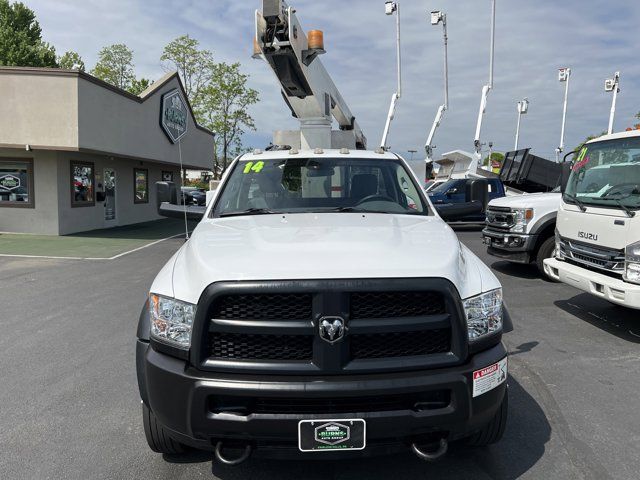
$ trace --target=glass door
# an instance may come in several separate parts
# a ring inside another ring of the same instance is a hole
[[[105,227],[113,226],[117,224],[116,202],[116,171],[112,168],[104,168],[104,190],[105,194],[104,209],[104,213]]]

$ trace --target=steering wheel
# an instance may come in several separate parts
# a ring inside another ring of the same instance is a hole
[[[620,190],[623,186],[624,187],[630,186],[637,187],[640,185],[637,183],[622,183],[613,186],[605,192],[603,193],[602,197],[606,197],[615,193],[623,193],[620,191],[616,192],[616,190]]]
[[[359,200],[356,204],[356,206],[358,206],[364,203],[369,202],[374,200],[391,202],[392,203],[397,203],[395,200],[385,195],[378,194],[374,194],[365,197]]]

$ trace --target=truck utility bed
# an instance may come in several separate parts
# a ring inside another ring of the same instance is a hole
[[[527,193],[547,192],[552,190],[559,185],[562,173],[562,164],[551,161],[537,156],[530,153],[530,149],[523,149],[515,151],[507,152],[499,175],[503,183],[510,188],[514,188]]]

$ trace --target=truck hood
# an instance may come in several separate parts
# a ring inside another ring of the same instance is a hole
[[[205,219],[198,226],[190,239],[157,277],[152,287],[154,293],[165,294],[196,304],[201,293],[208,285],[220,281],[381,278],[441,277],[451,281],[464,299],[500,285],[498,281],[484,264],[459,242],[454,232],[438,217],[380,214],[332,213],[309,214],[243,216],[221,219]]]
[[[561,193],[535,193],[533,194],[528,194],[513,196],[497,198],[489,202],[489,206],[494,207],[523,208],[558,208],[561,200]]]

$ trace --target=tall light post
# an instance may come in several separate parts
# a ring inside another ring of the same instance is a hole
[[[411,154],[410,162],[411,161],[413,161],[414,155],[416,152],[417,154],[417,150],[413,149],[411,149],[407,151]]]
[[[425,145],[426,157],[427,164],[433,161],[433,141],[436,131],[440,125],[445,112],[448,108],[449,99],[448,86],[448,45],[447,22],[446,14],[441,11],[431,11],[431,25],[436,26],[441,23],[443,27],[444,53],[444,103],[439,107]]]
[[[564,67],[559,69],[558,78],[560,83],[565,83],[565,91],[563,107],[563,111],[561,131],[561,137],[559,146],[556,149],[556,162],[560,162],[560,156],[564,149],[565,134],[566,118],[568,102],[569,87],[571,74],[571,68]]]
[[[515,139],[515,143],[514,150],[518,150],[519,139],[521,119],[522,115],[527,114],[529,105],[529,102],[527,98],[525,98],[522,100],[517,102],[517,109],[518,113],[517,124]]]
[[[617,99],[617,96],[620,91],[619,85],[620,79],[620,72],[615,72],[614,77],[610,79],[605,80],[605,92],[613,92],[612,104],[610,114],[608,129],[608,133],[609,135],[613,133],[613,127],[615,115]]]
[[[401,34],[400,11],[400,1],[387,1],[385,4],[385,14],[389,16],[396,14],[396,45],[397,67],[397,90],[392,96],[391,102],[381,142],[381,148],[387,149],[387,140],[391,123],[394,118],[397,104],[402,94],[402,79],[401,56]]]

